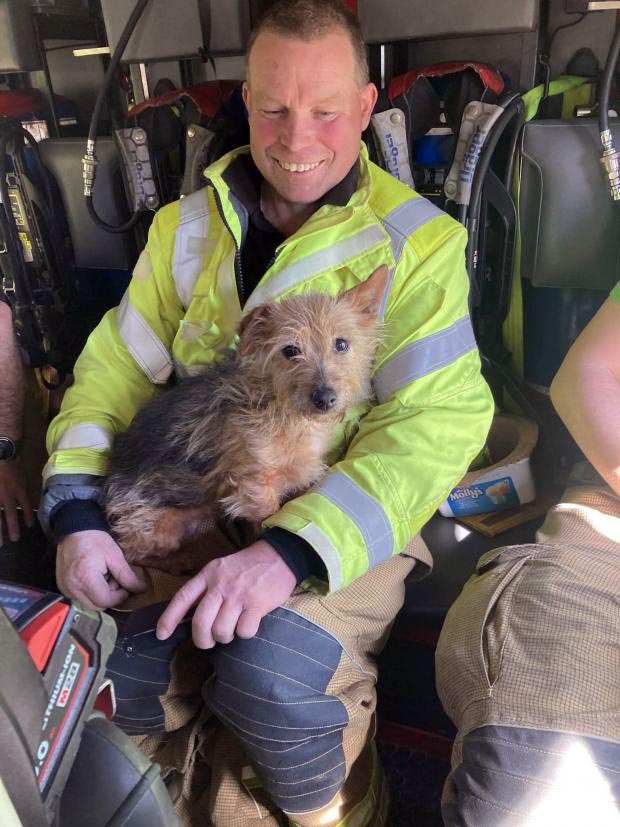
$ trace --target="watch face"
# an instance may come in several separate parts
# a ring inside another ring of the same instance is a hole
[[[10,438],[6,437],[0,437],[0,461],[4,461],[12,459],[16,454],[16,446],[14,442]]]

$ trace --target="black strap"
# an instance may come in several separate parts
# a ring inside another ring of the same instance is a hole
[[[212,18],[211,0],[198,0],[198,9],[203,42],[202,53],[203,60],[210,58],[211,48]]]
[[[0,776],[21,822],[29,827],[48,827],[49,823],[39,791],[34,771],[34,754],[38,746],[41,735],[41,727],[46,705],[46,697],[41,677],[15,629],[2,610],[0,610],[0,650],[2,654],[2,663],[0,685]]]

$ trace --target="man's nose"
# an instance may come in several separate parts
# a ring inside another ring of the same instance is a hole
[[[311,132],[310,125],[307,119],[302,116],[294,115],[289,115],[284,124],[282,130],[280,137],[281,143],[288,149],[292,151],[298,151],[311,143]]]

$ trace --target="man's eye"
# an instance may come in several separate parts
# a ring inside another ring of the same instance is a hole
[[[281,351],[284,357],[289,360],[301,354],[301,350],[297,346],[293,345],[286,345]]]
[[[349,348],[349,344],[347,340],[340,338],[336,338],[334,346],[335,350],[342,353],[347,352]]]
[[[280,116],[282,114],[282,110],[263,110],[262,112],[266,117],[273,118]]]
[[[335,112],[331,111],[321,111],[317,113],[318,117],[324,120],[328,120],[332,119],[335,115]]]

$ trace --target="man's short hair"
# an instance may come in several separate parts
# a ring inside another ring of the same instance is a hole
[[[360,87],[368,83],[369,73],[366,48],[357,17],[345,4],[342,0],[279,0],[270,6],[259,19],[251,32],[246,52],[248,63],[251,50],[258,36],[266,31],[285,37],[295,38],[307,41],[315,40],[339,28],[347,32],[350,38],[357,68],[357,80]]]

